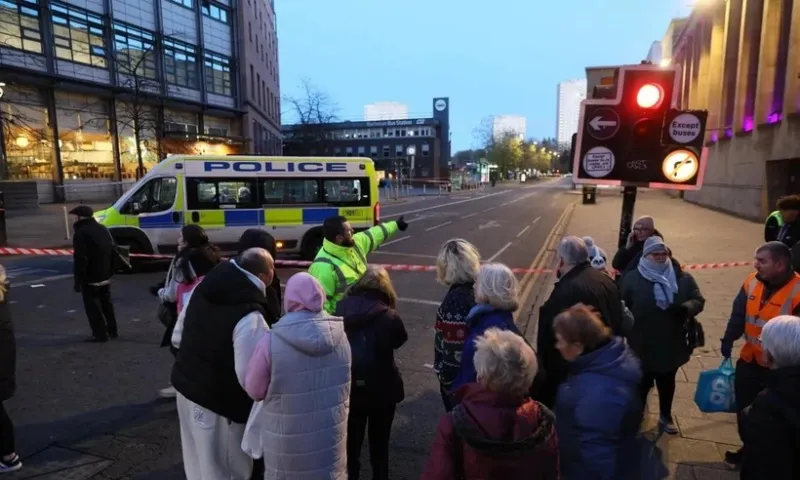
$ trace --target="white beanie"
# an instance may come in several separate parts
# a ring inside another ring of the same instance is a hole
[[[592,267],[598,270],[605,270],[606,268],[607,256],[605,251],[601,248],[595,245],[593,238],[589,236],[584,236],[583,240],[586,245],[590,262]]]

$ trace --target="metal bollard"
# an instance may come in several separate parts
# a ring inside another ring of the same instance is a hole
[[[69,241],[71,236],[70,231],[70,227],[69,218],[66,205],[65,207],[64,205],[63,210],[65,229],[65,239]]]
[[[428,184],[423,184],[423,195],[427,194],[426,193],[426,185]]]

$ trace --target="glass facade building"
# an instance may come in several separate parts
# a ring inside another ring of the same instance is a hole
[[[255,103],[244,86],[247,80],[245,65],[266,60],[264,54],[254,59],[241,27],[246,17],[266,16],[273,28],[263,31],[263,37],[275,37],[273,4],[267,0],[75,0],[64,1],[24,0],[0,0],[0,181],[33,180],[55,186],[84,182],[115,182],[135,179],[169,154],[280,153],[280,124],[276,116],[268,136],[260,128],[256,142],[249,121]],[[277,46],[271,59],[277,65]],[[279,99],[277,87],[270,92]]]

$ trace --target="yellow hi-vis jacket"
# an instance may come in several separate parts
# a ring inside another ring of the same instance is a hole
[[[398,231],[397,223],[394,221],[381,224],[353,235],[354,247],[343,247],[324,239],[322,247],[309,268],[307,272],[319,281],[326,295],[325,311],[331,314],[335,312],[337,304],[343,297],[348,287],[359,280],[367,272],[367,255],[376,249]]]

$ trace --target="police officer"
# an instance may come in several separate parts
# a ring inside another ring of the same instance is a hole
[[[765,242],[779,241],[791,248],[800,240],[800,221],[797,220],[800,213],[800,195],[788,195],[780,198],[777,202],[777,210],[773,211],[767,218],[765,222]]]
[[[723,357],[730,359],[734,342],[744,335],[745,341],[736,364],[734,392],[740,424],[742,411],[751,404],[765,386],[769,369],[764,360],[760,337],[763,326],[772,319],[780,315],[800,315],[800,275],[792,271],[790,249],[784,244],[774,240],[763,245],[756,250],[754,266],[756,270],[747,277],[734,301],[725,334],[721,341],[720,351]],[[728,451],[725,455],[726,462],[734,466],[740,463],[743,457],[742,448],[737,451]]]
[[[337,303],[343,297],[347,287],[360,279],[367,270],[367,255],[376,249],[399,230],[404,231],[409,227],[402,216],[396,221],[383,223],[365,231],[354,234],[354,230],[347,219],[342,216],[334,216],[326,219],[323,224],[323,245],[307,272],[320,282],[326,294],[325,311],[331,314],[335,312]]]

